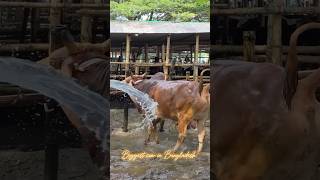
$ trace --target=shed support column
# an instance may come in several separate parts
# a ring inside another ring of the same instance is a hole
[[[198,67],[197,62],[198,64],[199,50],[199,34],[196,34],[196,43],[195,47],[194,62],[194,69],[193,78],[196,82],[198,79]]]
[[[49,16],[50,23],[50,27],[51,29],[56,26],[60,24],[61,14],[59,8],[50,8],[50,18]],[[50,31],[49,40],[50,42],[49,55],[57,48],[53,38],[52,35],[53,37],[52,31]],[[60,3],[60,0],[52,0],[50,1],[52,5],[57,5],[55,4]]]
[[[92,18],[88,15],[83,15],[81,18],[81,42],[91,42],[92,40]],[[93,3],[93,1],[91,0],[84,0],[83,3]]]
[[[167,35],[167,39],[166,54],[166,60],[164,64],[165,65],[164,68],[165,80],[168,80],[169,78],[169,73],[170,57],[170,35]]]
[[[126,37],[126,52],[125,57],[126,55],[125,64],[125,73],[126,77],[129,75],[127,74],[129,70],[130,58],[130,38],[131,40],[130,34],[127,34]]]
[[[253,58],[255,54],[255,48],[254,50],[255,42],[255,35],[254,31],[244,31],[243,34],[243,52],[244,60],[247,61],[253,61]]]
[[[145,44],[145,52],[144,50],[145,54],[145,63],[149,63],[149,55],[148,57],[149,49],[148,44]],[[144,72],[148,72],[149,71],[149,67],[147,65],[144,70],[146,71]]]
[[[282,61],[281,62],[282,50],[281,48],[282,44],[282,15],[280,14],[275,14],[273,15],[269,15],[268,18],[268,52],[267,54],[269,61],[275,64],[281,65]],[[282,0],[274,0],[273,5],[276,8],[280,8],[283,6],[282,2],[283,4]]]
[[[161,57],[162,62],[165,62],[165,46],[166,45],[162,44]]]

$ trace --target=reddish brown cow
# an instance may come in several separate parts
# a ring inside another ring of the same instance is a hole
[[[143,75],[133,75],[125,79],[124,81],[133,85],[137,89],[148,94],[148,95],[158,103],[158,105],[156,113],[158,118],[153,122],[154,126],[150,129],[149,134],[148,141],[151,135],[156,133],[156,125],[159,121],[159,118],[166,119],[171,119],[177,121],[178,127],[179,136],[176,144],[174,148],[174,152],[178,149],[183,142],[186,135],[187,127],[189,123],[193,120],[197,121],[198,131],[198,135],[199,145],[197,151],[199,154],[201,151],[203,146],[203,142],[205,134],[204,121],[207,117],[209,113],[209,102],[206,98],[208,97],[207,93],[205,96],[201,96],[199,92],[199,82],[179,81],[169,81],[154,79],[144,79],[145,74]]]
[[[214,148],[213,171],[219,180],[277,180],[292,179],[296,180],[313,179],[319,179],[318,168],[320,161],[320,105],[315,96],[316,89],[320,84],[320,69],[304,79],[297,81],[297,64],[296,45],[299,34],[309,29],[320,28],[320,23],[311,23],[298,28],[291,37],[289,53],[287,63],[287,70],[275,65],[267,63],[251,63],[228,61],[214,61],[213,66],[213,97],[214,101],[212,115],[214,122],[212,139]]]

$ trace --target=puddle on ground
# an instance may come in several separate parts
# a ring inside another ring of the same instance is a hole
[[[159,133],[160,145],[153,142],[145,146],[144,142],[146,135],[146,131],[141,128],[141,122],[143,119],[142,115],[140,114],[134,109],[129,109],[129,122],[128,126],[129,132],[123,132],[121,127],[124,117],[123,110],[113,109],[111,111],[111,141],[110,145],[111,151],[111,179],[133,179],[131,180],[140,179],[198,179],[202,180],[209,179],[210,169],[210,141],[209,120],[206,124],[206,137],[203,151],[199,156],[194,159],[189,160],[181,159],[176,161],[172,160],[158,159],[154,158],[131,161],[126,161],[121,159],[121,152],[126,149],[132,152],[161,152],[161,153],[173,148],[176,142],[178,135],[174,122],[170,120],[165,121],[164,132]],[[184,144],[180,147],[179,151],[191,151],[196,150],[198,143],[197,134],[197,130],[189,129]]]

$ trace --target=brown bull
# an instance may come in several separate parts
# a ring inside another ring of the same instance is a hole
[[[107,98],[109,94],[109,58],[104,55],[110,48],[110,44],[109,40],[101,44],[89,44],[91,43],[82,44],[73,42],[72,37],[68,37],[63,43],[64,47],[58,49],[52,52],[50,56],[40,61],[39,63],[52,65],[55,68],[67,76],[75,78],[82,85],[87,87],[91,90],[96,92]],[[79,131],[83,139],[84,144],[88,149],[91,156],[95,163],[101,166],[105,166],[107,153],[103,152],[99,144],[101,143],[84,125],[80,118],[73,112],[62,104],[62,108],[70,121]],[[65,36],[72,36],[66,31],[62,33]]]
[[[214,61],[213,66],[213,74],[212,78],[213,86],[213,106],[212,117],[214,121],[213,132],[213,145],[214,149],[213,160],[213,171],[219,180],[282,180],[286,179],[313,180],[319,179],[318,171],[320,160],[320,105],[315,96],[315,92],[320,83],[320,69],[298,82],[297,77],[297,64],[296,45],[299,34],[306,30],[320,27],[320,23],[310,23],[299,28],[292,34],[286,70],[281,67],[267,63],[251,63],[227,61]]]
[[[124,80],[124,81],[133,85],[137,89],[148,94],[152,99],[158,103],[158,106],[156,112],[158,118],[153,123],[153,127],[150,129],[149,134],[147,141],[149,140],[151,135],[156,133],[156,126],[160,119],[171,119],[177,122],[179,135],[177,142],[174,148],[174,152],[178,149],[183,142],[186,135],[187,127],[189,123],[193,120],[197,122],[198,130],[198,135],[199,145],[197,151],[199,154],[202,150],[204,137],[205,137],[205,133],[204,122],[208,116],[209,106],[208,95],[201,96],[199,92],[199,83],[195,82],[183,81],[168,81],[156,79],[144,79],[144,75],[132,75]],[[158,142],[158,137],[159,136],[155,135]]]

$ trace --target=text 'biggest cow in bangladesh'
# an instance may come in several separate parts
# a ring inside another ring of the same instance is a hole
[[[314,180],[319,179],[320,149],[320,105],[316,97],[316,90],[320,84],[320,69],[303,79],[298,81],[297,68],[298,63],[296,46],[299,35],[303,32],[310,29],[320,29],[320,23],[308,23],[297,29],[291,36],[286,69],[269,63],[252,63],[229,61],[214,61],[213,66],[213,98],[214,102],[212,111],[213,121],[213,135],[212,139],[214,148],[213,171],[218,180],[282,180],[286,179],[295,180]]]

